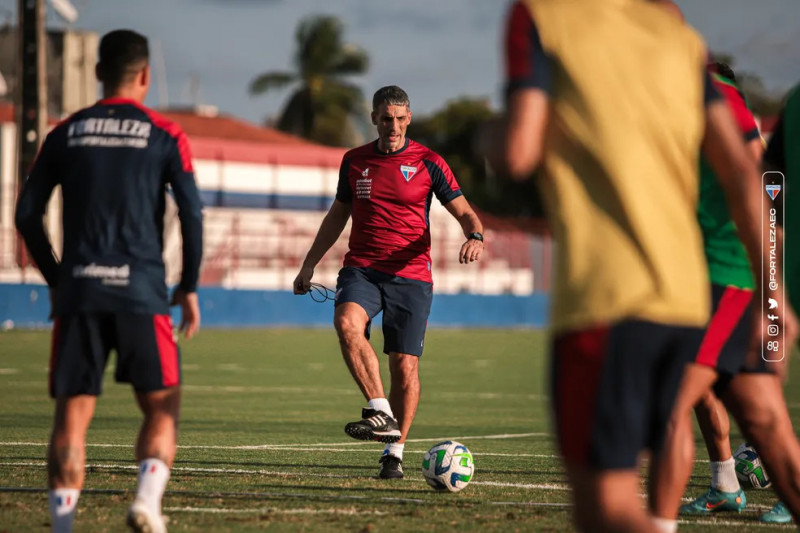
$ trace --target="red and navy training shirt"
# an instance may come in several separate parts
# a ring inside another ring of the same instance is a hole
[[[180,288],[190,292],[196,290],[202,253],[202,222],[201,203],[195,181],[187,137],[178,125],[132,100],[106,99],[76,113],[61,123],[47,136],[18,200],[16,224],[33,258],[50,287],[58,287],[55,314],[82,312],[123,312],[165,314],[168,308],[165,268],[162,256],[166,194],[171,190],[179,209],[183,247],[183,266]],[[42,220],[51,193],[57,185],[61,186],[63,201],[63,254],[59,263],[54,256]]]
[[[432,282],[431,272],[429,212],[433,194],[444,205],[462,195],[453,173],[442,157],[421,144],[407,138],[402,149],[387,154],[378,150],[376,141],[351,150],[344,155],[340,170],[336,199],[351,205],[352,225],[348,252],[344,260],[344,266],[365,267],[411,279]]]

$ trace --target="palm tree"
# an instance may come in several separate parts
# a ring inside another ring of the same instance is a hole
[[[289,99],[276,124],[278,129],[324,144],[339,146],[355,145],[359,140],[356,121],[363,117],[365,107],[363,95],[360,88],[342,79],[347,76],[365,73],[368,67],[368,57],[365,51],[356,45],[342,42],[343,27],[340,20],[331,16],[314,16],[301,21],[296,31],[297,50],[294,58],[296,72],[271,71],[261,74],[252,80],[249,90],[251,94],[257,95],[292,84],[299,85]]]

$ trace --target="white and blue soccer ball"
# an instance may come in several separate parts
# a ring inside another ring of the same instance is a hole
[[[441,491],[457,492],[466,487],[473,477],[474,473],[474,465],[472,454],[463,444],[453,441],[446,441],[437,444],[424,454],[422,466],[423,475],[427,483],[436,490]]]
[[[747,488],[764,489],[770,487],[772,482],[767,473],[756,450],[747,443],[744,443],[737,448],[734,454],[735,468],[737,477],[743,487]]]

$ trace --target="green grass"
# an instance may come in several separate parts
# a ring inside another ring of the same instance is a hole
[[[242,331],[203,331],[193,342],[183,344],[184,389],[179,452],[163,503],[172,531],[449,531],[571,531],[565,476],[553,450],[546,393],[546,337],[542,332],[489,330],[479,331],[442,330],[429,332],[421,365],[422,399],[405,454],[406,479],[399,481],[376,480],[381,444],[354,442],[343,433],[344,423],[356,419],[364,402],[341,359],[334,333],[329,330],[250,330]],[[49,527],[44,460],[53,407],[47,395],[48,332],[10,331],[0,336],[0,531],[44,531]],[[87,477],[76,520],[76,531],[118,531],[135,488],[136,472],[132,446],[141,419],[128,386],[115,384],[109,371],[88,438]],[[457,438],[475,454],[475,480],[460,494],[439,494],[428,488],[421,476],[422,453],[438,440]],[[749,491],[749,510],[742,514],[690,521],[681,530],[706,531],[713,523],[729,531],[746,531],[755,525],[756,515],[774,503],[771,491]],[[698,462],[688,490],[694,496],[708,485],[708,463]],[[707,458],[698,439],[700,460]],[[789,390],[790,401],[798,401],[798,395]],[[384,378],[389,375],[382,355]],[[372,339],[380,349],[382,339]]]

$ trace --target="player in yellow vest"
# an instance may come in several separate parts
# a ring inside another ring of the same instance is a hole
[[[733,118],[705,72],[706,53],[702,38],[653,2],[642,0],[521,0],[512,7],[507,34],[508,120],[503,162],[512,175],[523,178],[541,164],[540,185],[558,248],[552,304],[553,354],[553,402],[558,440],[573,493],[575,521],[581,530],[675,531],[675,519],[659,519],[639,505],[638,454],[648,448],[659,458],[663,453],[685,453],[686,449],[663,450],[664,436],[686,363],[693,357],[709,315],[709,281],[696,214],[698,189],[698,163],[701,145],[731,200],[731,211],[752,262],[761,262],[759,173],[755,162],[747,157]],[[670,501],[669,494],[684,487],[685,480],[653,467],[650,478],[652,501]],[[688,415],[675,421],[680,443],[692,453],[691,421]],[[710,387],[711,378],[703,374],[683,383],[689,394],[700,394]],[[786,325],[794,328],[794,316],[786,309]]]

